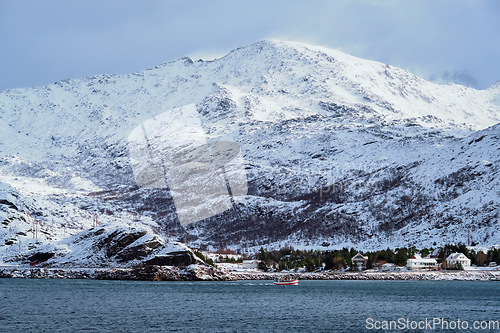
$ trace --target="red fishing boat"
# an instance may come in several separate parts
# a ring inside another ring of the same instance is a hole
[[[295,279],[291,276],[287,276],[283,277],[279,277],[275,278],[274,283],[276,285],[297,285],[298,283],[298,279]]]

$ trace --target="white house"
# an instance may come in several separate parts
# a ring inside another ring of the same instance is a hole
[[[366,265],[368,258],[367,256],[363,256],[361,253],[357,253],[351,260],[354,266],[358,268],[358,270],[361,270],[366,267]]]
[[[454,266],[458,264],[459,263],[461,264],[463,268],[470,267],[471,265],[471,260],[468,258],[462,253],[453,253],[449,255],[446,260],[447,261],[447,265],[452,266]]]
[[[414,256],[407,260],[407,264],[406,266],[408,270],[418,270],[435,268],[438,266],[437,263],[436,259],[432,258],[422,258],[420,255],[416,254]]]

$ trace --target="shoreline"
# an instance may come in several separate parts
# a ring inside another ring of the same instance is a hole
[[[500,272],[478,271],[430,271],[426,272],[345,272],[319,273],[292,273],[293,276],[298,276],[299,280],[376,280],[387,281],[391,280],[398,281],[425,280],[446,281],[451,280],[474,281],[500,281]],[[263,274],[271,274],[267,277],[264,277],[259,276],[261,273],[252,274],[252,280],[259,280],[274,279],[274,276],[281,273],[262,273]],[[238,276],[239,281],[240,280],[250,279],[244,276]]]
[[[131,268],[62,268],[0,267],[0,278],[62,279],[124,280],[153,281],[226,281],[249,280],[273,280],[284,273],[268,272],[232,272],[207,266],[191,265],[186,267],[164,266],[150,266]],[[407,272],[328,272],[306,273],[289,273],[300,280],[382,280],[387,281],[391,280],[398,281],[424,280],[445,281],[453,280],[468,281],[500,281],[500,271],[411,271]]]

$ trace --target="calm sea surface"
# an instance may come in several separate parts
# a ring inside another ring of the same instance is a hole
[[[0,279],[0,332],[199,332],[362,332],[385,331],[374,329],[377,322],[403,320],[405,325],[424,325],[427,317],[429,323],[435,318],[442,318],[452,326],[460,318],[461,328],[465,325],[463,321],[467,321],[468,330],[452,329],[439,325],[430,330],[413,330],[405,328],[392,331],[433,332],[500,332],[496,329],[471,330],[474,321],[500,321],[500,282],[424,281],[300,281],[298,286],[274,286],[271,281],[203,282],[153,282],[69,280]]]

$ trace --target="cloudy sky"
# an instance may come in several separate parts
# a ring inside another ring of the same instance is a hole
[[[359,0],[333,1],[268,1],[196,1],[173,0],[169,1],[85,0],[80,1],[54,0],[0,0],[0,89],[25,87],[50,84],[63,79],[84,77],[103,73],[126,74],[145,69],[184,56],[208,59],[221,56],[233,49],[263,39],[293,40],[337,49],[355,56],[387,63],[410,71],[425,78],[439,79],[448,70],[448,79],[456,71],[469,74],[469,82],[484,90],[500,78],[500,1],[462,0],[375,1]]]

